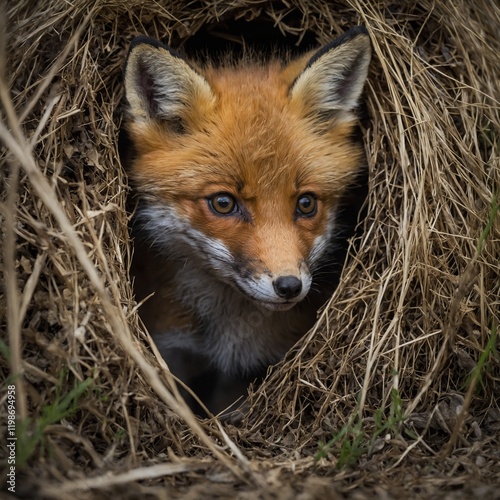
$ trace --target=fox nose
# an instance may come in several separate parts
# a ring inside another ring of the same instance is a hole
[[[274,289],[279,297],[286,299],[291,299],[297,297],[300,293],[302,289],[302,281],[295,276],[291,275],[281,276],[274,281],[273,280],[273,285]]]

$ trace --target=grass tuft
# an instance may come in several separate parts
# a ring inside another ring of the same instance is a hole
[[[65,388],[64,381],[66,377],[62,375],[59,379],[59,383],[55,388],[56,392],[54,396],[54,401],[41,407],[40,414],[37,418],[30,418],[18,423],[17,429],[16,458],[16,462],[19,467],[24,467],[40,446],[45,448],[45,441],[44,436],[46,431],[49,426],[60,423],[72,415],[80,408],[79,404],[82,397],[88,396],[92,389],[94,383],[93,379],[89,378],[81,382],[76,383],[74,387],[68,393],[64,394],[62,392]]]

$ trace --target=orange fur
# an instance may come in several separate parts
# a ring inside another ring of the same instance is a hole
[[[361,147],[348,139],[356,122],[342,123],[319,135],[314,123],[289,106],[287,79],[283,78],[280,66],[276,63],[268,67],[225,68],[218,71],[210,67],[204,74],[216,93],[216,103],[195,116],[194,112],[187,117],[188,133],[180,136],[153,123],[147,128],[131,127],[132,138],[138,149],[138,157],[132,170],[141,192],[155,192],[167,202],[175,202],[179,211],[195,226],[211,237],[221,239],[235,254],[269,263],[271,270],[276,261],[297,260],[297,255],[307,256],[316,237],[324,232],[329,210],[335,204],[343,189],[356,175],[362,155]],[[207,195],[219,192],[227,192],[244,201],[254,218],[254,224],[250,225],[236,219],[222,219],[211,213],[204,201]],[[293,221],[293,210],[298,194],[311,191],[318,195],[318,216],[311,220]],[[293,256],[276,254],[278,249]],[[192,110],[200,109],[197,102]]]
[[[125,76],[131,119],[127,127],[136,154],[129,168],[134,187],[142,203],[138,212],[139,227],[134,269],[138,297],[155,294],[142,308],[143,318],[175,373],[187,382],[202,368],[216,367],[224,376],[251,374],[278,360],[313,323],[316,311],[334,287],[321,276],[323,269],[332,267],[329,247],[334,237],[340,202],[346,188],[354,182],[364,162],[363,146],[352,137],[357,122],[352,108],[359,98],[369,62],[369,42],[365,32],[359,29],[335,46],[316,54],[310,53],[286,65],[278,61],[199,67],[188,64],[175,53],[151,40],[139,41],[132,47]],[[213,196],[221,194],[234,198],[238,210],[224,215],[213,210]],[[309,215],[299,211],[299,201],[308,196],[316,208]]]

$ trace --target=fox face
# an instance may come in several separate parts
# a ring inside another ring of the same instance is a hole
[[[287,311],[305,299],[315,286],[315,278],[327,263],[339,223],[339,202],[346,187],[354,182],[364,160],[363,148],[352,136],[357,123],[355,113],[367,74],[370,58],[370,43],[365,29],[359,26],[322,49],[285,64],[280,61],[232,63],[221,67],[209,64],[202,66],[187,61],[174,51],[149,38],[139,37],[133,41],[124,71],[129,118],[127,127],[135,152],[130,168],[132,182],[140,201],[136,216],[137,225],[161,255],[172,261],[187,262],[259,307],[273,311]]]

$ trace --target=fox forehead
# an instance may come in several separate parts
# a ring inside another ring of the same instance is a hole
[[[318,130],[318,125],[312,119],[301,116],[300,110],[295,109],[289,97],[290,73],[282,71],[278,62],[264,66],[258,65],[242,67],[206,68],[203,73],[213,90],[216,99],[207,106],[192,105],[193,115],[188,117],[188,130],[184,133],[175,133],[152,121],[147,128],[130,126],[138,154],[132,171],[141,184],[147,184],[147,189],[162,190],[166,196],[171,189],[178,196],[183,189],[190,193],[209,183],[229,183],[249,198],[268,192],[277,193],[276,189],[285,190],[287,196],[313,184],[327,195],[338,193],[357,171],[361,154],[360,146],[351,140],[354,122],[344,122],[324,130]]]

